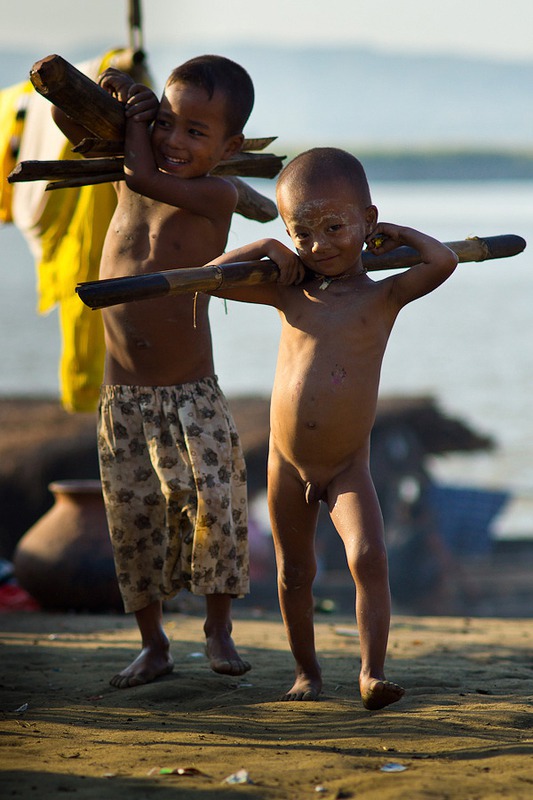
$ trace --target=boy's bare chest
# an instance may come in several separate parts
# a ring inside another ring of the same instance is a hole
[[[381,362],[393,322],[387,313],[381,293],[375,291],[328,296],[326,292],[308,292],[303,290],[298,297],[294,294],[290,309],[286,310],[282,328],[281,352],[282,360],[290,371],[298,372],[302,370],[316,375],[319,382],[324,368],[327,372],[331,363],[349,364],[367,368]]]
[[[181,239],[186,232],[205,227],[207,220],[184,209],[161,203],[130,192],[117,207],[113,220],[116,233],[123,232],[140,239],[156,235],[171,239]]]
[[[138,274],[170,268],[202,265],[223,251],[225,244],[225,234],[205,218],[183,209],[160,203],[131,193],[119,202],[107,234],[102,267],[108,273],[117,270],[116,274]]]
[[[379,332],[387,322],[387,315],[380,292],[366,288],[349,291],[332,291],[330,286],[323,290],[315,286],[308,290],[304,290],[295,298],[287,318],[290,324],[304,333],[326,339],[341,335],[345,338],[356,337],[365,330]]]

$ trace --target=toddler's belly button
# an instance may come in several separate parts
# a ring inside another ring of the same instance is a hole
[[[305,423],[305,427],[309,429],[315,429],[317,426],[316,422],[311,420]]]

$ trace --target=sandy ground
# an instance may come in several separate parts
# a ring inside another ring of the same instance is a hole
[[[108,678],[136,654],[138,638],[130,617],[7,612],[0,617],[0,732],[0,783],[3,798],[58,798],[72,795],[81,800],[123,800],[229,799],[372,798],[402,800],[446,798],[532,798],[533,789],[533,627],[530,620],[394,617],[391,633],[387,675],[407,688],[405,699],[381,712],[365,712],[355,687],[359,645],[352,618],[322,614],[317,619],[317,641],[325,678],[325,692],[318,703],[282,703],[276,698],[292,684],[292,663],[278,614],[236,609],[234,636],[241,652],[253,663],[253,671],[238,679],[212,674],[202,653],[202,616],[196,611],[166,615],[177,666],[174,673],[150,685],[120,691],[108,686]],[[232,785],[223,781],[243,769],[250,782]],[[387,764],[401,765],[402,771],[382,771]]]

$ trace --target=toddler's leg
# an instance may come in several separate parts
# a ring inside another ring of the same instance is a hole
[[[239,676],[251,669],[251,665],[240,657],[235,647],[232,637],[231,605],[232,599],[230,595],[223,594],[206,595],[206,620],[204,626],[204,630],[206,637],[206,651],[212,670],[218,673]]]
[[[361,667],[359,682],[364,707],[371,710],[382,708],[400,699],[404,692],[403,688],[385,679],[384,669],[390,622],[390,593],[382,517],[374,487],[365,465],[357,465],[336,479],[330,487],[328,494],[331,518],[344,543],[350,570],[356,586],[356,615],[360,639]]]
[[[281,610],[289,643],[296,663],[295,669],[296,677],[294,684],[282,698],[286,700],[317,700],[322,687],[321,670],[317,660],[314,641],[313,606],[312,584],[317,570],[314,548],[315,529],[319,505],[317,501],[309,505],[305,501],[304,488],[298,477],[274,466],[272,455],[269,466],[269,508],[275,547],[278,573],[278,591]]]
[[[173,661],[169,649],[169,641],[164,631],[162,623],[162,602],[156,601],[135,613],[142,640],[142,647],[141,651],[131,664],[111,679],[110,684],[118,688],[129,688],[151,682],[163,675],[170,673],[173,668]]]

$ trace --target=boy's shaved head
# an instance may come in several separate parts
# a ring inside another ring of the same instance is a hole
[[[352,187],[359,200],[365,207],[371,204],[371,196],[367,178],[361,162],[351,154],[341,149],[329,147],[311,149],[300,154],[285,166],[279,176],[277,183],[277,194],[288,191],[293,195],[304,195],[307,187],[315,189],[322,184],[331,184],[340,181],[348,182]]]

